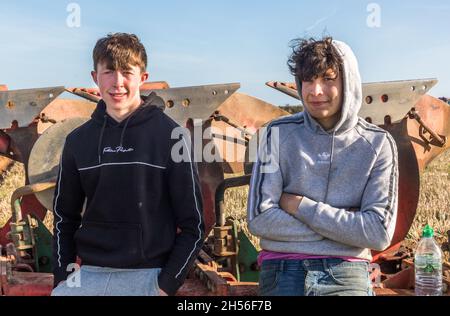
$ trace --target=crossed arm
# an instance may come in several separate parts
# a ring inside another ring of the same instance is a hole
[[[357,210],[350,208],[338,208],[319,201],[315,201],[308,197],[295,195],[283,192],[284,183],[280,169],[272,174],[266,173],[263,178],[258,174],[260,165],[259,160],[255,165],[254,174],[256,179],[251,183],[248,213],[250,231],[260,237],[270,240],[292,242],[300,242],[305,241],[299,232],[305,232],[305,225],[311,230],[325,238],[354,247],[384,250],[389,246],[394,232],[397,207],[398,173],[396,153],[387,139],[371,172],[361,200],[361,204]]]

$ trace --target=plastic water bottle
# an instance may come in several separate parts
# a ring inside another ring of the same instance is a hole
[[[432,228],[428,224],[423,231],[422,237],[417,247],[415,255],[415,296],[438,296],[442,295],[442,252],[439,246],[433,238],[434,232]]]

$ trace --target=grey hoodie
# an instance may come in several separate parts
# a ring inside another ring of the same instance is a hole
[[[285,253],[298,253],[314,255],[345,256],[371,260],[371,250],[385,250],[390,244],[394,233],[397,215],[398,175],[398,162],[396,145],[390,134],[384,130],[366,122],[358,116],[362,100],[362,87],[356,58],[350,48],[342,42],[334,41],[333,43],[343,57],[343,91],[344,95],[341,118],[332,130],[325,131],[307,111],[291,116],[284,117],[271,122],[261,140],[257,159],[254,166],[249,195],[248,208],[248,220],[250,233],[260,237],[261,247],[266,250]],[[279,201],[282,193],[290,193],[304,197],[294,217],[280,208]]]

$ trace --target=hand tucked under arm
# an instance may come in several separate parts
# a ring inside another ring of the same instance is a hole
[[[281,197],[279,202],[281,209],[282,209],[286,212],[294,216],[298,211],[299,207],[300,204],[303,198],[302,196],[295,195],[288,193],[283,193]]]
[[[299,211],[300,213],[299,207],[304,197],[302,196],[292,194],[288,193],[283,193],[280,199],[280,205],[281,209],[290,214],[294,217]],[[358,211],[360,208],[353,207],[353,208],[348,209],[348,211],[353,212]]]

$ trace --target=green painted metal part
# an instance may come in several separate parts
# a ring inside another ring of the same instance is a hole
[[[35,242],[35,251],[34,253],[36,272],[40,272],[51,273],[52,271],[51,261],[52,251],[52,241],[53,237],[50,231],[46,227],[42,221],[35,215],[31,215],[37,224],[33,231]]]
[[[258,252],[246,234],[242,229],[239,221],[229,216],[226,220],[226,225],[232,227],[231,233],[237,254],[229,258],[229,264],[231,264],[232,273],[238,282],[258,282],[259,278],[259,271],[257,263]]]
[[[236,252],[239,253],[239,240],[238,242],[239,226],[238,221],[231,217],[227,220],[227,224],[231,224],[232,226],[233,242],[234,240]],[[237,280],[241,282],[241,278],[240,263],[237,257],[235,256],[230,257],[232,258],[231,262],[233,266],[233,271]]]
[[[256,249],[253,245],[244,231],[240,230],[238,233],[239,246],[238,257],[238,261],[240,269],[239,277],[238,281],[243,282],[258,282],[259,278],[259,274],[257,262],[258,251]]]
[[[11,237],[15,247],[17,249],[19,256],[24,257],[31,255],[31,260],[34,264],[35,272],[42,272],[51,273],[52,271],[51,263],[53,236],[36,214],[27,214],[24,219],[22,216],[21,200],[17,198],[14,202],[11,225]]]

